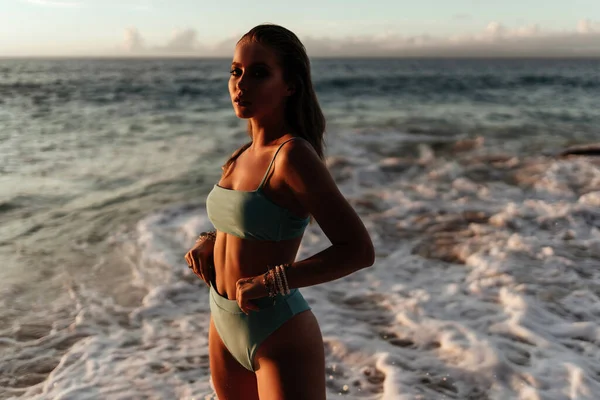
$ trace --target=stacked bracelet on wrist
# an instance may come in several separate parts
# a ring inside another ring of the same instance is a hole
[[[281,264],[283,265],[278,265],[274,268],[267,267],[268,271],[263,275],[263,282],[267,290],[269,297],[274,297],[280,294],[289,294],[290,292],[287,279],[285,272],[286,268],[290,268],[291,264]]]
[[[198,237],[196,241],[197,242],[201,241],[205,239],[215,240],[216,238],[216,231],[210,231],[206,232],[202,232]]]

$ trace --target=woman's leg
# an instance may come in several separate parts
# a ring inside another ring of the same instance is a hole
[[[258,390],[261,400],[289,400],[300,399],[326,400],[325,377],[325,359],[322,335],[317,321],[312,311],[308,310],[295,315],[274,332],[260,345],[255,355],[256,375],[258,382]]]
[[[218,334],[211,316],[209,332],[209,357],[212,380],[219,400],[258,400],[257,378],[254,372],[250,371],[244,367],[231,355]]]

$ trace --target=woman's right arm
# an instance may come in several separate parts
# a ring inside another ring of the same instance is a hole
[[[214,279],[214,255],[215,235],[211,233],[207,235],[201,235],[199,239],[195,243],[194,247],[185,254],[185,258],[189,266],[197,276],[201,278],[205,282],[207,286],[210,286],[210,282]]]

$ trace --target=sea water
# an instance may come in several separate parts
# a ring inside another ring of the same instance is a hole
[[[376,264],[339,280],[301,289],[319,321],[325,343],[328,398],[368,399],[555,400],[600,398],[600,168],[599,157],[558,155],[566,147],[600,142],[600,60],[439,60],[315,59],[312,66],[313,81],[327,121],[326,162],[341,190],[369,230],[376,249]],[[207,340],[209,320],[208,290],[182,259],[200,231],[211,228],[205,209],[206,194],[218,179],[227,156],[248,140],[244,122],[234,115],[227,89],[230,59],[144,60],[20,60],[0,60],[0,399],[212,399]],[[297,257],[303,260],[330,245],[317,223],[308,226]]]

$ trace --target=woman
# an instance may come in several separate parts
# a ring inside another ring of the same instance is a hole
[[[197,245],[184,256],[190,266],[210,287],[211,321],[209,331],[209,352],[212,381],[219,399],[325,399],[325,366],[323,340],[316,318],[297,288],[333,281],[374,263],[374,249],[367,231],[357,215],[338,189],[323,161],[323,137],[325,121],[312,86],[309,61],[303,45],[291,31],[276,25],[259,25],[244,35],[236,45],[229,83],[229,90],[236,116],[247,120],[251,141],[236,151],[223,167],[223,175],[207,197],[207,213],[217,232],[200,235]],[[311,216],[315,219],[333,245],[305,260],[294,262],[304,230]]]

